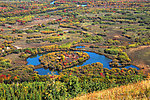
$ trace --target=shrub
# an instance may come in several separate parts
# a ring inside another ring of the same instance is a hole
[[[35,31],[33,30],[27,30],[24,32],[29,33],[33,33]]]

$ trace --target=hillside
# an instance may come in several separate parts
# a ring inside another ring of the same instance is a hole
[[[130,84],[118,87],[112,88],[105,90],[100,91],[87,94],[86,94],[82,96],[77,97],[71,100],[99,100],[97,99],[102,100],[149,100],[150,98],[150,80],[146,80],[138,83]]]

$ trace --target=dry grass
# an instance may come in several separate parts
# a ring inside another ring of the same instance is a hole
[[[140,46],[136,48],[130,48],[129,51],[130,52],[132,53],[133,52],[144,49],[145,48],[146,48],[150,47],[150,45],[145,45],[147,46]]]
[[[130,84],[123,86],[112,88],[105,90],[95,92],[91,93],[81,96],[75,98],[72,100],[150,100],[150,80],[146,80],[138,83]]]
[[[146,73],[150,72],[150,45],[146,45],[148,46],[140,46],[136,48],[130,48],[127,52],[129,56],[132,61],[133,64],[140,68],[145,68],[143,69],[142,69],[145,74],[148,74]]]

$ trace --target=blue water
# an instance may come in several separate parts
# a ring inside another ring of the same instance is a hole
[[[101,55],[91,52],[86,52],[90,57],[90,58],[81,64],[77,65],[77,67],[82,66],[89,64],[90,64],[94,63],[99,62],[103,64],[103,68],[106,68],[111,69],[110,65],[109,67],[109,62],[113,61],[112,60],[108,58],[103,55]],[[35,66],[40,64],[39,59],[40,56],[43,56],[41,55],[37,55],[36,57],[31,57],[33,58],[29,57],[27,60],[27,63],[28,61],[27,65],[32,64],[30,65],[35,65]],[[37,73],[40,75],[47,75],[48,73],[51,74],[51,71],[49,69],[39,68],[40,69],[36,69],[34,70],[39,72]],[[139,69],[139,68],[135,66],[132,65],[124,67],[125,68],[131,68],[129,67],[136,68],[138,71]],[[53,72],[55,73],[53,74],[58,75],[58,72],[56,71]]]
[[[113,61],[112,60],[108,58],[103,55],[101,55],[91,52],[85,52],[91,57],[89,59],[85,61],[82,65],[77,65],[77,67],[82,66],[89,64],[90,64],[98,62],[102,63],[104,68],[112,69],[111,68],[110,66],[109,68],[109,62]]]
[[[49,4],[54,4],[55,2],[55,0],[54,1]]]
[[[48,69],[40,68],[38,69],[36,69],[34,70],[39,72],[37,73],[40,75],[46,75],[54,73],[52,74],[56,75],[59,75],[57,71],[55,71],[53,72]]]
[[[139,68],[133,65],[129,65],[131,66],[127,66],[123,68],[127,68],[127,69],[131,67],[132,68],[137,68],[135,69],[139,70]]]
[[[84,48],[86,46],[77,46],[74,48]]]
[[[80,5],[83,7],[88,6],[86,5]]]
[[[28,64],[27,62],[27,65],[35,65],[36,66],[40,64],[39,60],[40,56],[42,56],[42,54],[40,55],[38,55],[34,57],[29,57],[27,60]]]
[[[84,7],[88,5],[84,4],[86,5],[83,4],[82,5],[78,5],[76,6],[81,6]]]

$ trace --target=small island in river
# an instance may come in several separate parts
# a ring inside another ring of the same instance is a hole
[[[59,52],[52,52],[42,56],[38,59],[40,60],[42,66],[45,68],[48,68],[56,70],[60,70],[76,65],[83,62],[88,59],[89,59],[89,55],[87,53],[83,52],[78,52],[70,51],[64,52],[66,51],[61,51]]]

